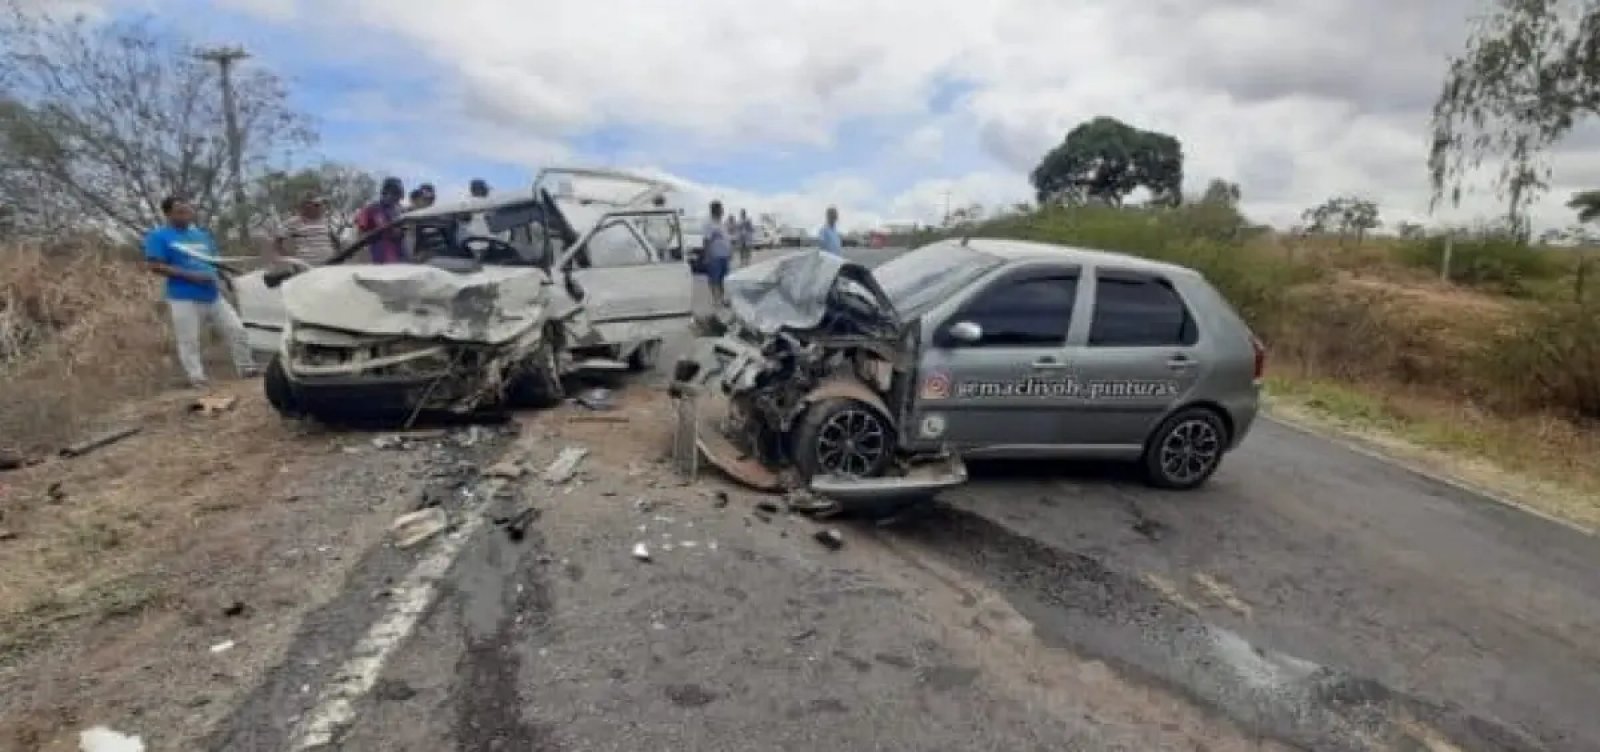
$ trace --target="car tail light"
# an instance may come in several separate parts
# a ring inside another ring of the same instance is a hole
[[[1254,354],[1253,377],[1254,381],[1258,384],[1263,380],[1265,369],[1267,352],[1264,343],[1257,337],[1251,334],[1251,343]]]

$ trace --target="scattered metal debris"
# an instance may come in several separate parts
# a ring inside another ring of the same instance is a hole
[[[826,515],[840,510],[839,502],[821,498],[807,491],[798,489],[788,493],[785,498],[785,504],[789,511],[801,514],[816,515]]]
[[[828,529],[820,530],[812,537],[820,543],[831,550],[838,550],[845,544],[842,536],[837,529]]]
[[[60,456],[69,458],[78,457],[95,450],[130,437],[142,431],[142,426],[128,426],[107,431],[66,447],[60,450]]]
[[[565,448],[544,472],[544,481],[551,483],[565,483],[575,475],[578,465],[588,453],[588,449],[574,446]]]
[[[608,389],[600,387],[594,387],[574,397],[573,401],[578,404],[591,410],[600,411],[607,411],[614,408],[613,393]]]
[[[519,479],[527,473],[527,468],[519,462],[507,460],[496,464],[485,471],[483,476],[490,478]]]
[[[635,559],[643,562],[647,562],[651,561],[651,555],[648,547],[645,543],[641,542],[635,544],[632,550],[632,555]]]
[[[730,498],[726,491],[719,490],[715,492],[715,499],[714,506],[717,508],[725,508],[730,502]]]
[[[409,548],[432,537],[448,527],[448,519],[443,510],[437,507],[426,509],[410,513],[397,518],[392,527],[397,539],[395,544],[402,548]]]
[[[538,510],[532,506],[528,506],[505,523],[505,528],[511,540],[516,541],[523,540],[529,527],[537,518],[539,514]]]
[[[384,450],[403,450],[409,448],[409,443],[407,439],[404,435],[396,434],[386,434],[372,439],[371,444],[375,449]]]
[[[235,647],[235,642],[232,640],[228,640],[212,645],[208,650],[213,654],[221,654],[227,652]]]
[[[225,617],[234,618],[245,616],[249,610],[248,605],[242,601],[235,601],[223,608],[222,613]]]
[[[813,629],[807,629],[789,636],[789,641],[798,643],[815,636],[817,630]]]
[[[770,515],[774,515],[780,512],[780,508],[777,503],[769,500],[762,500],[756,504],[756,510]]]
[[[103,726],[96,726],[80,732],[79,741],[80,752],[145,752],[146,748],[141,738],[137,735],[131,736],[125,735]]]

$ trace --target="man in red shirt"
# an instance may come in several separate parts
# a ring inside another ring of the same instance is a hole
[[[362,208],[356,216],[355,223],[358,231],[364,235],[391,225],[402,213],[401,202],[405,196],[403,184],[399,178],[390,177],[383,181],[378,200]],[[369,247],[372,263],[379,264],[404,262],[403,233],[398,229],[387,229],[369,243]]]

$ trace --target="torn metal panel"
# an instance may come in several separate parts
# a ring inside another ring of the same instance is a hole
[[[771,335],[783,330],[814,330],[823,324],[830,313],[843,313],[836,292],[856,299],[887,321],[898,322],[892,303],[866,267],[834,255],[814,250],[797,252],[737,270],[726,278],[724,285],[730,308],[741,324],[758,334]]]
[[[382,335],[502,345],[544,322],[549,297],[546,291],[551,281],[541,269],[526,267],[485,267],[470,273],[456,273],[425,265],[372,265],[364,266],[325,266],[297,275],[283,284],[284,302],[291,322],[371,336]]]

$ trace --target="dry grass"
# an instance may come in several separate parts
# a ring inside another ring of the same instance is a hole
[[[156,280],[139,266],[107,249],[57,250],[48,254],[37,247],[0,247],[0,384],[0,449],[39,450],[53,448],[83,433],[103,412],[130,399],[155,393],[169,384],[174,373],[168,325],[160,307]]]

